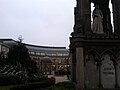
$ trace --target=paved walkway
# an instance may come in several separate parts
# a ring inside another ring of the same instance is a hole
[[[50,75],[47,77],[51,78],[49,77],[54,77],[55,79],[55,83],[66,81],[70,81],[67,79],[67,75],[61,76],[56,76]]]
[[[66,75],[62,76],[57,76],[49,75],[48,78],[54,77],[55,79],[55,83],[66,81],[70,81],[68,80]],[[41,88],[39,89],[35,89],[38,90],[49,90],[46,88]]]

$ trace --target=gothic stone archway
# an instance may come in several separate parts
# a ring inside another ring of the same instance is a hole
[[[74,30],[71,34],[70,41],[70,48],[72,60],[72,81],[76,82],[78,90],[80,89],[89,88],[93,88],[97,87],[97,85],[93,86],[93,84],[95,80],[94,79],[92,83],[90,80],[90,77],[86,74],[92,73],[96,73],[96,77],[98,84],[98,88],[111,88],[118,87],[120,84],[119,66],[120,64],[119,60],[120,52],[120,11],[120,0],[111,0],[112,2],[113,10],[114,28],[114,33],[111,26],[110,14],[109,5],[109,0],[77,0],[77,6],[76,4],[74,15],[75,13],[75,21]],[[103,20],[102,25],[103,23],[103,29],[104,33],[96,33],[92,32],[91,27],[91,9],[90,5],[92,1],[98,9],[102,12],[103,16]],[[107,60],[110,62],[112,61],[111,65],[114,67],[114,73],[112,77],[113,86],[112,87],[108,87],[109,85],[105,83],[110,81],[107,80],[105,81],[104,82],[102,78],[107,78],[107,76],[104,76],[102,73],[104,69],[102,69],[106,66],[108,66],[108,63],[104,62]],[[86,60],[86,58],[90,50],[96,51],[92,54],[92,58],[90,61],[90,62]],[[91,69],[93,69],[93,72],[92,72],[86,68],[90,67],[91,65]],[[108,56],[103,55],[105,54],[108,55]],[[105,58],[103,58],[103,56],[107,57]],[[99,8],[97,7],[98,5],[99,7]],[[95,56],[96,54],[97,56],[97,57]],[[89,64],[87,63],[90,63],[90,66]],[[89,83],[87,81],[88,79]],[[93,64],[96,63],[98,64]],[[98,76],[97,74],[98,72]]]

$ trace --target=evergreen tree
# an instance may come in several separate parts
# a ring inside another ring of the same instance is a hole
[[[3,52],[1,52],[0,55],[0,66],[4,66],[6,64],[6,60]]]
[[[9,51],[7,61],[8,64],[13,65],[17,65],[19,62],[21,64],[23,68],[26,68],[28,72],[32,74],[33,73],[37,73],[37,69],[36,62],[32,60],[31,59],[29,55],[28,50],[25,46],[25,45],[20,42],[16,43],[18,44],[12,46]]]

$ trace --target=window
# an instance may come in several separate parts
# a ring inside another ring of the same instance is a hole
[[[36,52],[36,55],[40,55],[40,53],[38,52]]]
[[[44,53],[39,53],[43,56],[46,54]]]
[[[31,52],[32,55],[36,54],[34,53],[36,52]]]

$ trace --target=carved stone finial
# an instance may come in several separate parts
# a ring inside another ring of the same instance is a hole
[[[82,33],[82,26],[80,25],[75,25],[74,30],[75,30],[75,34],[79,34]]]

